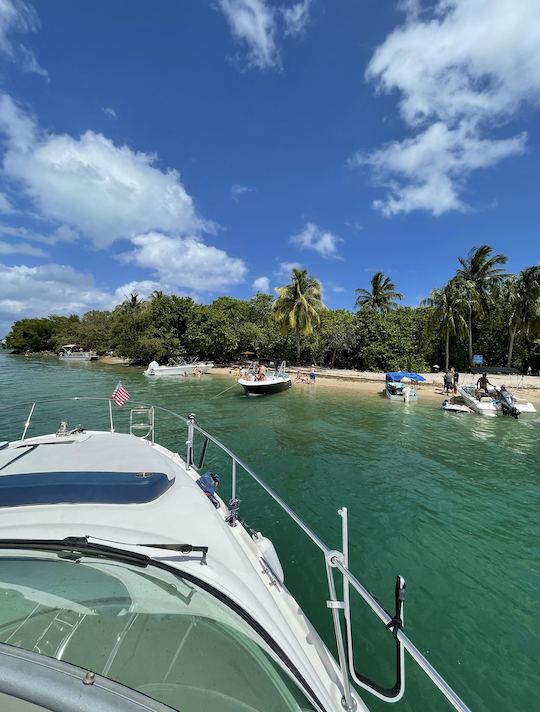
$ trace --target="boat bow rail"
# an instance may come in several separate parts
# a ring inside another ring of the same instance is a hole
[[[129,430],[132,435],[138,435],[148,439],[153,446],[156,414],[172,418],[186,428],[185,451],[185,461],[188,467],[197,471],[202,468],[209,443],[214,443],[231,461],[231,498],[229,503],[230,515],[227,521],[232,526],[236,526],[238,519],[238,477],[241,470],[263,490],[289,517],[319,549],[324,556],[329,592],[327,607],[332,614],[343,692],[342,707],[350,712],[356,709],[351,682],[388,702],[395,702],[402,698],[405,688],[404,650],[410,655],[446,698],[453,708],[461,712],[470,712],[469,708],[435,669],[404,632],[404,616],[405,580],[397,576],[395,595],[395,611],[392,616],[363,585],[349,569],[348,536],[348,514],[345,506],[338,511],[342,521],[342,550],[338,551],[329,547],[278,494],[251,468],[224,444],[198,424],[194,414],[184,416],[164,407],[138,402],[131,402],[133,406],[129,415]],[[384,688],[363,675],[355,668],[350,597],[351,588],[356,592],[381,621],[396,641],[396,682],[392,688]],[[31,426],[37,406],[57,404],[64,402],[102,403],[108,412],[108,424],[111,432],[115,432],[115,423],[111,400],[107,398],[75,396],[0,406],[2,408],[29,407],[28,416],[24,422],[20,443],[24,442]],[[203,439],[199,462],[195,465],[195,437],[197,432]],[[338,597],[335,579],[336,574],[342,578],[343,592],[342,600]],[[132,426],[140,415],[144,416],[143,434]],[[68,435],[72,432],[80,430],[80,425],[71,432],[63,422],[59,435]]]

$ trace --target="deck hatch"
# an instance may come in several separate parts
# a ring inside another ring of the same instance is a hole
[[[168,478],[166,474],[158,472],[111,472],[80,471],[76,472],[57,472],[23,473],[0,476],[0,507],[10,506],[47,505],[51,504],[72,503],[82,504],[89,503],[123,504],[144,503],[157,499],[171,486],[173,480]]]

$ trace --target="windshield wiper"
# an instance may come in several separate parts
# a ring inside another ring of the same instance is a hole
[[[152,557],[141,553],[89,540],[89,536],[79,537],[73,536],[59,540],[37,539],[0,539],[0,549],[35,549],[58,552],[59,557],[73,560],[77,560],[87,553],[98,558],[107,558],[133,564],[142,567],[146,567],[153,562]],[[175,551],[184,554],[188,554],[194,551],[202,553],[201,565],[206,564],[206,558],[208,551],[208,546],[197,546],[189,544],[136,544],[140,546]]]

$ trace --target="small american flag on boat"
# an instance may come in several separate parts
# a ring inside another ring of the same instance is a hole
[[[130,397],[128,392],[123,386],[120,381],[111,395],[111,400],[113,400],[117,406],[121,407],[128,401]]]

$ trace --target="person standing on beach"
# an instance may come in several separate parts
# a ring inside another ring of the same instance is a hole
[[[459,381],[459,372],[453,367],[452,366],[451,370],[453,377],[453,390],[454,394],[457,394],[457,388]]]
[[[309,375],[309,379],[310,383],[315,383],[316,379],[316,375],[315,368],[314,364],[312,364]]]
[[[447,395],[452,391],[453,391],[454,386],[454,382],[453,375],[450,371],[446,371],[444,375],[443,381],[444,385],[444,390]]]

